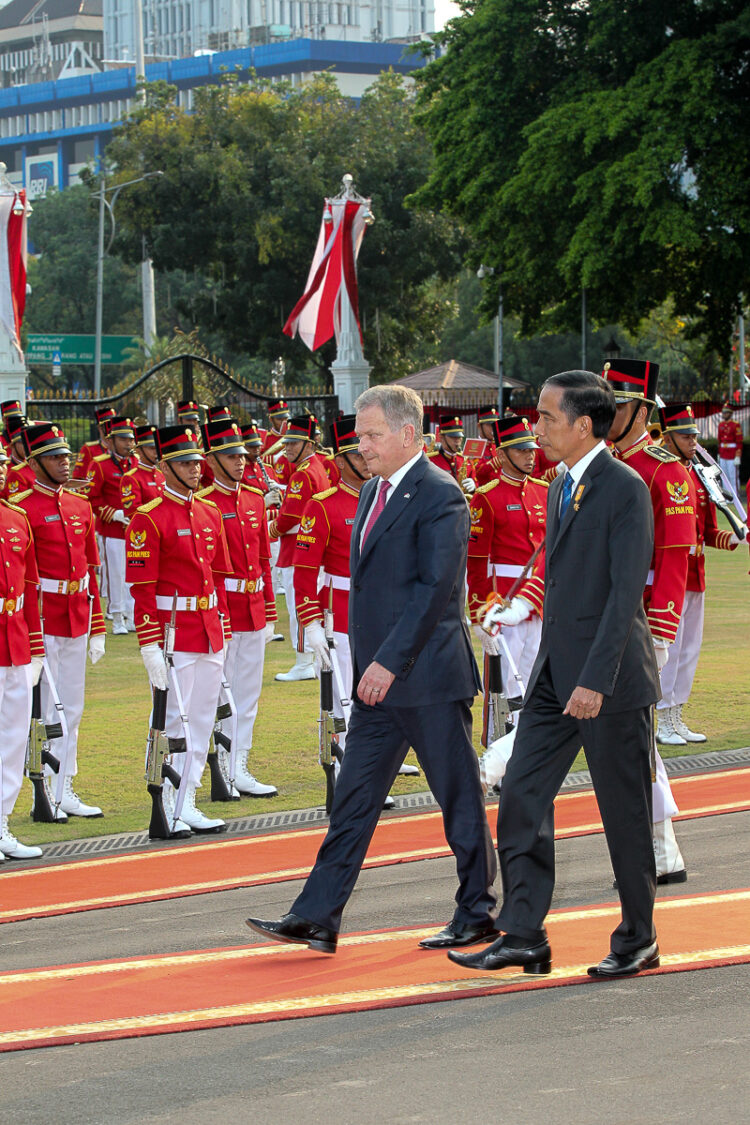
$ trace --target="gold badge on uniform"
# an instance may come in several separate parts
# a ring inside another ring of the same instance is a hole
[[[689,494],[689,485],[687,481],[673,483],[667,480],[667,491],[676,504],[684,504]]]
[[[301,530],[305,533],[309,533],[314,526],[315,522],[315,516],[303,516],[300,524]]]
[[[138,549],[142,547],[146,540],[146,531],[130,530],[130,541],[134,549]]]

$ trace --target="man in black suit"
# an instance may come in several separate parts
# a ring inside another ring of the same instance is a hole
[[[471,742],[471,701],[481,686],[464,617],[464,579],[470,518],[464,496],[453,478],[430,464],[423,452],[421,399],[408,388],[390,385],[367,389],[355,403],[359,449],[373,476],[362,488],[352,535],[349,633],[356,690],[345,753],[335,791],[329,829],[311,873],[291,912],[278,921],[246,920],[251,929],[276,940],[302,943],[322,952],[334,953],[343,910],[353,889],[385,799],[410,745],[415,749],[429,785],[442,810],[446,837],[456,857],[459,881],[454,918],[443,931],[419,944],[427,948],[445,948],[491,940],[496,936],[495,857],[485,815],[477,758]]]
[[[566,463],[567,472],[558,476],[549,489],[546,543],[546,581],[543,629],[539,653],[531,674],[514,748],[502,786],[498,817],[498,848],[505,896],[497,924],[504,933],[485,951],[472,955],[448,954],[456,963],[485,971],[519,964],[526,972],[549,973],[551,955],[544,924],[554,889],[554,799],[581,745],[585,750],[621,899],[622,920],[611,936],[611,953],[588,974],[608,978],[631,974],[660,964],[652,916],[656,882],[651,826],[651,786],[652,706],[659,697],[658,671],[643,606],[643,593],[653,549],[653,515],[648,490],[640,477],[610,455],[604,441],[615,413],[614,395],[604,380],[590,372],[570,371],[551,377],[541,391],[536,432],[546,456]]]

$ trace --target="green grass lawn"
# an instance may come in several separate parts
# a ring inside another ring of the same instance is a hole
[[[83,800],[101,805],[106,816],[91,821],[73,817],[65,825],[35,824],[30,820],[31,784],[25,780],[10,826],[26,843],[41,843],[116,832],[146,830],[151,807],[143,776],[150,693],[135,634],[124,637],[107,636],[107,656],[87,672],[87,706],[80,729],[79,772],[75,785]],[[732,553],[708,551],[708,587],[704,641],[693,694],[684,714],[690,726],[708,735],[708,743],[663,752],[664,756],[729,749],[750,745],[750,583],[747,546]],[[209,814],[227,817],[319,806],[325,797],[323,775],[317,760],[318,682],[275,683],[274,674],[288,669],[294,660],[288,641],[267,646],[263,686],[250,769],[260,780],[277,786],[280,796],[267,800],[244,799],[230,804],[210,803],[208,780],[199,794],[199,803]],[[393,792],[397,795],[425,790],[424,778],[397,778]],[[481,699],[476,699],[474,741],[478,748],[481,729]],[[280,631],[289,634],[283,597],[279,601]],[[586,767],[582,754],[576,767]]]

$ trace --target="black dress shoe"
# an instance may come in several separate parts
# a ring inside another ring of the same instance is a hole
[[[658,945],[655,941],[649,945],[632,953],[622,954],[612,952],[596,966],[589,967],[587,971],[589,976],[601,979],[607,979],[633,975],[645,970],[660,967],[660,958]]]
[[[310,949],[329,954],[335,954],[338,936],[336,932],[289,913],[277,921],[265,921],[249,917],[245,923],[255,931],[276,941],[297,944],[306,944]]]
[[[688,878],[686,869],[683,868],[678,871],[668,872],[657,876],[656,881],[657,885],[662,885],[682,883],[686,882]],[[618,885],[617,880],[613,880],[613,889],[618,889]]]
[[[498,935],[498,931],[492,922],[479,926],[462,923],[452,920],[443,930],[431,937],[426,938],[419,942],[419,947],[426,949],[442,949],[466,946],[483,942],[493,941]]]
[[[508,935],[503,935],[485,950],[472,954],[448,953],[449,959],[462,967],[486,971],[495,971],[511,966],[518,966],[523,968],[525,974],[545,975],[551,972],[551,952],[549,943],[545,940],[537,944],[522,947],[506,944]]]

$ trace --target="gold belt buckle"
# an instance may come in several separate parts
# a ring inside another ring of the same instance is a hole
[[[4,605],[4,611],[9,614],[11,614],[15,611],[17,603],[15,598],[10,598],[5,600]]]
[[[256,588],[256,584],[255,580],[247,580],[247,592],[254,593]]]
[[[73,594],[79,591],[80,584],[78,580],[73,580],[69,582],[68,589],[69,593]]]
[[[209,598],[206,596],[200,596],[197,600],[197,605],[198,609],[204,611],[208,610],[209,606]]]

